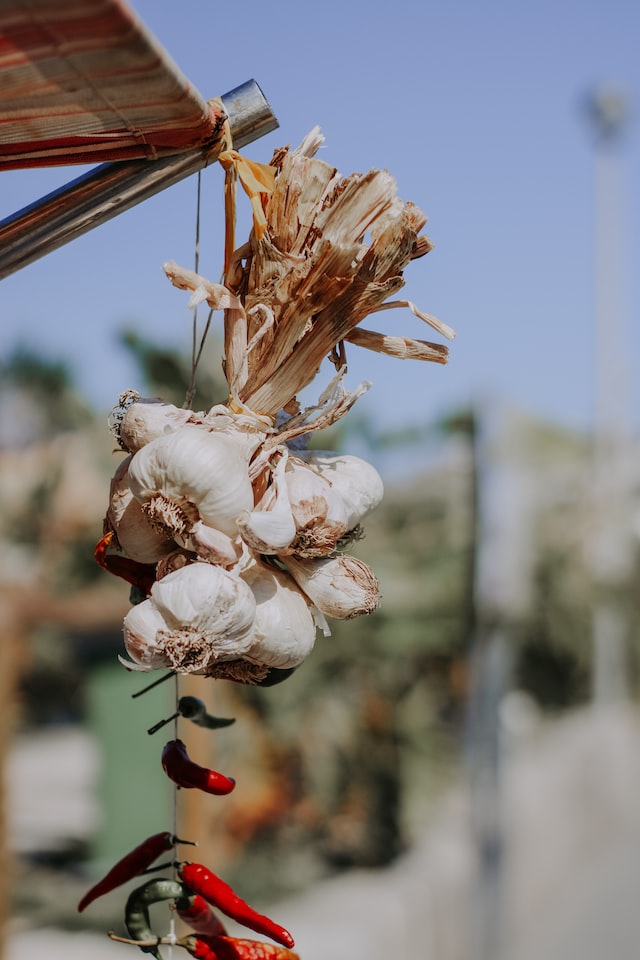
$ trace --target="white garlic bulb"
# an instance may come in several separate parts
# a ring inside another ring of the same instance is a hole
[[[254,641],[252,632],[256,609],[254,594],[245,581],[218,566],[198,561],[176,570],[154,584],[149,598],[131,609],[124,619],[125,646],[130,657],[135,661],[149,667],[166,666],[183,673],[204,672],[220,661],[242,659]]]
[[[159,669],[170,665],[170,661],[163,649],[163,641],[167,626],[166,622],[151,600],[147,599],[131,608],[126,615],[123,624],[124,642],[127,652],[133,661],[148,670]]]
[[[285,477],[287,458],[285,454],[273,468],[270,484],[255,510],[243,512],[237,519],[237,526],[245,543],[257,553],[272,555],[279,553],[289,546],[296,534],[296,528],[289,500],[287,483]]]
[[[249,479],[246,451],[230,434],[209,431],[199,425],[187,424],[174,432],[151,441],[135,454],[129,468],[131,490],[153,519],[179,534],[187,533],[198,519],[232,537],[237,534],[236,518],[240,513],[253,507],[253,490]]]
[[[341,497],[327,480],[317,473],[301,460],[290,455],[287,465],[286,476],[290,504],[296,528],[296,536],[290,545],[289,549],[280,553],[292,553],[299,557],[306,558],[326,556],[335,551],[339,540],[344,536],[348,529],[348,516]]]
[[[129,558],[142,563],[155,563],[176,548],[175,544],[167,534],[152,525],[130,489],[128,468],[132,457],[128,457],[120,463],[111,481],[109,505],[106,516],[106,527],[114,532],[119,546]]]
[[[360,559],[349,555],[341,555],[327,558],[314,560],[301,560],[288,556],[281,559],[300,588],[325,616],[338,619],[350,619],[360,615],[372,613],[378,605],[380,597],[378,581],[370,567]]]
[[[254,560],[240,575],[252,590],[256,603],[256,610],[252,634],[253,640],[243,658],[255,663],[278,668],[288,668],[298,666],[308,655],[314,646],[316,630],[313,612],[307,599],[287,573]]]
[[[181,408],[157,398],[137,398],[131,402],[125,402],[122,408],[113,408],[112,418],[116,426],[117,437],[121,445],[130,453],[134,453],[151,441],[184,425],[193,415],[191,410]]]
[[[381,502],[384,490],[382,479],[376,469],[366,461],[353,455],[335,453],[328,451],[295,451],[297,456],[315,470],[332,485],[333,489],[339,494],[345,506],[347,529],[351,530],[372,510]]]

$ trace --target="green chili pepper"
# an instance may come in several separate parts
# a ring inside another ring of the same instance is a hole
[[[149,908],[153,903],[169,900],[178,900],[189,897],[190,893],[181,882],[167,878],[154,878],[134,890],[129,896],[125,909],[125,924],[130,937],[136,941],[156,941],[153,945],[138,946],[143,952],[150,953],[159,960],[160,956],[158,946],[160,940],[150,927]]]

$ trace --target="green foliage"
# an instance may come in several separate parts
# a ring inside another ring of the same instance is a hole
[[[67,366],[63,361],[48,359],[24,347],[18,347],[0,366],[1,397],[3,405],[14,412],[18,431],[22,431],[22,436],[12,434],[11,441],[18,444],[28,441],[47,438],[60,433],[80,428],[90,422],[92,415],[90,407],[77,393]]]

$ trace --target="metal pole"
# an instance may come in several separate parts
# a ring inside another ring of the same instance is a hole
[[[595,142],[595,393],[593,462],[594,484],[594,526],[589,551],[596,592],[592,626],[593,650],[593,695],[597,703],[612,703],[626,696],[626,657],[628,618],[620,603],[620,591],[631,569],[631,545],[628,532],[630,499],[628,469],[628,378],[625,359],[624,324],[622,213],[623,203],[619,163],[619,149],[628,121],[628,104],[617,92],[602,90],[595,93],[588,101],[588,112]]]
[[[224,147],[222,143],[211,149],[201,149],[152,161],[143,159],[104,164],[14,214],[0,223],[0,280],[14,272],[212,163]],[[254,80],[250,80],[221,97],[229,120],[234,148],[240,148],[277,128],[278,122],[260,88]]]
[[[471,836],[475,858],[468,923],[467,960],[500,960],[507,955],[507,855],[504,804],[504,757],[501,706],[511,687],[514,638],[531,604],[535,514],[535,480],[528,461],[526,420],[495,401],[484,403],[475,416],[474,447],[477,510],[474,594],[475,621],[469,665],[469,689],[465,743],[470,805]]]

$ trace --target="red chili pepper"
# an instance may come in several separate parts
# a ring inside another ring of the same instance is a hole
[[[200,894],[192,894],[187,901],[181,900],[176,903],[177,912],[181,919],[191,927],[193,931],[199,934],[210,936],[217,936],[227,934],[224,926],[218,917],[214,914],[206,900]]]
[[[216,960],[216,956],[210,945],[203,939],[195,937],[187,937],[180,940],[179,945],[184,946],[191,955],[197,960]]]
[[[162,765],[168,777],[182,788],[196,788],[208,793],[216,795],[227,795],[235,788],[235,780],[217,772],[197,764],[189,758],[184,742],[180,740],[172,740],[167,743],[163,749],[162,756]]]
[[[265,916],[258,913],[239,897],[228,884],[201,864],[185,862],[179,866],[179,875],[188,888],[204,897],[208,902],[237,922],[256,932],[270,937],[286,947],[293,947],[294,939],[286,929]]]
[[[107,554],[107,548],[111,545],[113,538],[113,533],[109,532],[103,536],[94,549],[94,558],[98,564],[112,574],[121,578],[132,585],[140,588],[145,594],[149,595],[152,587],[156,580],[156,568],[154,564],[147,564],[114,554]]]
[[[299,960],[298,954],[287,948],[259,941],[222,936],[215,937],[189,938],[183,944],[196,960]]]
[[[78,905],[78,911],[82,912],[90,903],[136,876],[141,874],[160,854],[172,848],[175,840],[170,832],[160,832],[149,837],[118,861],[101,880],[96,883],[82,898]]]

